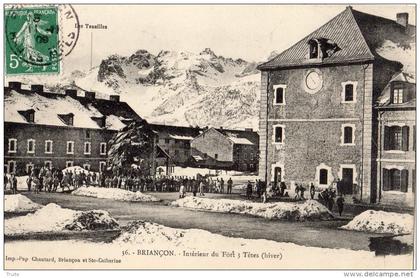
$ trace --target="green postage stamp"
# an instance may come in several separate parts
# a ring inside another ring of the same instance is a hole
[[[51,6],[46,7],[38,7],[13,8],[5,10],[5,65],[7,74],[27,74],[56,73],[60,73],[60,61],[58,11],[57,7]]]

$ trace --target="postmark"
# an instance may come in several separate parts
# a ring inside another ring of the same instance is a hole
[[[74,28],[78,23],[78,18],[76,13],[71,5],[25,6],[27,5],[20,5],[5,9],[5,56],[6,70],[7,74],[39,74],[46,73],[59,74],[62,66],[60,62],[63,58],[71,53],[77,43],[79,32],[78,28]]]

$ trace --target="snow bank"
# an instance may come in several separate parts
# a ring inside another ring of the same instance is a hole
[[[112,188],[90,187],[80,187],[72,192],[72,194],[80,196],[84,196],[97,198],[110,199],[122,201],[139,202],[150,202],[161,201],[155,197],[150,195],[144,194],[138,191],[134,192],[117,188]]]
[[[343,229],[378,233],[406,234],[413,233],[414,220],[412,215],[380,211],[368,210],[358,215],[351,221],[348,224],[341,227]]]
[[[116,220],[110,216],[108,212],[102,210],[80,211],[62,208],[54,203],[50,203],[34,213],[19,217],[8,219],[5,220],[5,234],[10,235],[23,234],[39,232],[54,232],[68,230],[75,230],[79,231],[84,230],[113,229],[119,227],[119,226]]]
[[[5,195],[4,198],[4,206],[5,212],[27,212],[34,211],[42,207],[42,205],[33,202],[28,198],[27,197],[20,194],[15,194],[13,195]]]
[[[272,219],[276,219],[296,221],[313,220],[328,220],[333,218],[332,213],[324,206],[318,202],[313,200],[309,200],[302,203],[290,203],[286,202],[266,203],[256,203],[239,200],[221,199],[214,199],[191,197],[187,197],[175,201],[171,203],[174,206],[214,211],[219,212],[235,213],[252,215]]]

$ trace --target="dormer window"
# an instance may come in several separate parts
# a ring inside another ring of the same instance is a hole
[[[392,103],[396,104],[400,104],[404,102],[404,91],[403,84],[397,84],[399,83],[392,85]]]
[[[35,121],[35,111],[34,109],[30,109],[28,110],[18,111],[18,113],[22,115],[28,123],[34,123]]]
[[[74,124],[74,114],[72,113],[68,113],[70,114],[58,114],[58,116],[62,122],[69,126],[73,126]]]
[[[329,39],[320,37],[321,38],[313,38],[308,41],[309,47],[309,59],[322,59],[330,57],[336,52],[342,49],[336,44],[336,43]]]
[[[309,58],[312,59],[317,59],[319,56],[318,46],[318,42],[315,40],[310,40],[309,43]]]

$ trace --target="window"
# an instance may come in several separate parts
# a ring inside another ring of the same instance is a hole
[[[355,125],[353,124],[343,124],[341,129],[342,133],[341,138],[341,145],[354,145],[355,143]]]
[[[356,103],[356,99],[357,93],[356,89],[358,82],[352,81],[348,81],[346,82],[342,82],[342,91],[341,102],[344,103]]]
[[[315,59],[319,57],[318,52],[318,42],[317,42],[313,40],[309,41],[309,58],[311,59]]]
[[[284,126],[282,125],[274,125],[273,128],[273,142],[276,144],[283,144],[284,140]]]
[[[99,164],[99,170],[100,172],[104,172],[106,169],[106,162],[104,161],[100,161]]]
[[[91,138],[91,134],[90,130],[85,130],[85,137],[86,139],[90,139]]]
[[[89,171],[91,166],[89,165],[91,164],[86,163],[84,164],[83,165],[83,169],[88,170]]]
[[[189,156],[189,151],[187,150],[185,150],[184,153],[185,156]]]
[[[51,140],[46,140],[45,143],[45,153],[47,154],[51,154],[52,152],[53,145],[53,141]]]
[[[319,184],[324,185],[328,185],[328,170],[326,169],[320,169],[319,174]]]
[[[274,105],[284,105],[285,103],[285,93],[286,85],[275,85],[273,86],[274,92]]]
[[[403,84],[398,84],[398,83],[392,85],[392,103],[397,104],[399,104],[405,102],[404,99],[404,91]]]
[[[168,144],[170,143],[170,139],[165,139],[165,143]]]
[[[101,143],[100,144],[100,155],[106,155],[107,153],[107,143],[103,142]]]
[[[408,151],[409,145],[409,127],[407,126],[385,126],[384,131],[384,148],[385,150],[389,150]]]
[[[84,145],[84,154],[87,155],[91,154],[91,143],[89,142],[85,142]]]
[[[27,142],[27,153],[35,153],[35,140],[33,139],[28,139]]]
[[[50,161],[45,161],[44,164],[45,167],[49,169],[52,169],[52,162]]]
[[[34,123],[35,119],[35,113],[33,109],[28,115],[28,122],[30,123]]]
[[[17,139],[12,138],[8,140],[8,152],[11,153],[16,153],[17,151]]]
[[[9,174],[17,172],[16,171],[16,161],[10,160],[12,161],[8,161],[8,172]]]
[[[74,154],[74,142],[72,141],[67,141],[66,153],[69,154]]]
[[[404,169],[399,169],[395,168],[389,169],[384,168],[383,171],[383,190],[386,191],[394,191],[407,192],[408,184],[408,170]]]
[[[179,150],[175,150],[174,155],[177,156],[179,155]]]
[[[66,161],[66,168],[71,167],[73,167],[74,164],[73,161]]]
[[[345,87],[345,100],[346,102],[351,101],[353,101],[353,85],[351,84],[347,84]]]

